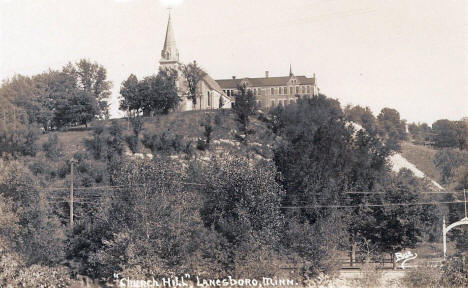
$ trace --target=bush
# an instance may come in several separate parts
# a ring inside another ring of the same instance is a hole
[[[134,135],[128,135],[124,137],[130,149],[133,153],[136,153],[138,150],[138,136]]]
[[[442,267],[443,274],[443,278],[447,287],[468,287],[468,256],[460,256],[456,257],[450,257]]]
[[[163,132],[160,134],[155,134],[145,133],[141,142],[145,147],[149,149],[154,153],[171,154],[174,152],[181,152],[186,151],[187,145],[184,140],[184,136],[178,135],[173,136],[168,132]]]
[[[94,159],[98,160],[101,159],[102,155],[103,154],[105,145],[104,138],[103,132],[104,134],[104,127],[102,126],[96,126],[93,130],[92,139],[85,139],[84,142],[85,146],[87,149],[93,155]]]
[[[58,137],[56,133],[52,133],[54,134],[49,135],[47,140],[44,144],[43,142],[42,148],[45,153],[46,157],[52,160],[56,160],[63,156],[63,145],[59,142]]]
[[[408,270],[405,275],[403,279],[403,283],[410,288],[437,288],[442,286],[440,285],[442,274],[440,268],[427,266],[424,266]]]

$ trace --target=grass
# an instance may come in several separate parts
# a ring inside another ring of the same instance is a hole
[[[429,177],[439,183],[441,178],[439,171],[435,165],[433,161],[437,150],[428,146],[416,145],[409,142],[403,142],[401,146],[402,148],[401,154],[410,162],[414,164],[420,170],[424,173]]]
[[[158,134],[165,132],[174,135],[181,135],[196,142],[196,140],[206,138],[203,134],[205,129],[202,125],[209,118],[213,129],[211,136],[213,150],[222,150],[232,152],[241,150],[248,151],[258,154],[271,156],[271,146],[274,141],[274,137],[266,125],[255,117],[251,117],[250,129],[255,130],[255,134],[249,135],[248,141],[250,144],[243,147],[243,145],[238,145],[238,141],[235,136],[238,130],[235,117],[231,110],[218,110],[214,111],[191,111],[174,113],[143,118],[143,128],[140,134],[140,138],[146,133]],[[110,127],[112,121],[116,121],[122,129],[124,134],[130,134],[132,128],[125,117],[120,119],[106,120],[97,120],[90,123],[88,128],[82,127],[76,127],[65,130],[41,135],[38,144],[42,145],[51,133],[57,133],[59,141],[63,146],[66,154],[70,156],[77,151],[85,151],[84,140],[92,137],[92,129],[97,126]],[[150,153],[145,150],[140,152]]]

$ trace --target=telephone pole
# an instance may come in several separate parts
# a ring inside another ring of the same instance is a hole
[[[70,228],[73,228],[74,222],[74,208],[73,210],[74,202],[74,164],[76,160],[73,157],[71,160],[71,177],[69,201],[70,201],[69,205],[70,209],[69,208],[70,214]]]

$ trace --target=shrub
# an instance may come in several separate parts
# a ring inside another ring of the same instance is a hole
[[[56,160],[63,156],[63,145],[59,142],[58,137],[56,133],[52,133],[54,134],[49,135],[47,140],[44,144],[43,142],[42,148],[45,153],[46,157],[52,160]]]
[[[136,153],[138,150],[138,136],[134,135],[127,135],[126,137],[125,135],[125,140],[127,143],[130,149],[133,153]]]

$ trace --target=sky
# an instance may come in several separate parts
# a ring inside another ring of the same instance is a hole
[[[67,63],[85,58],[103,65],[107,69],[108,79],[113,82],[111,115],[118,116],[118,97],[121,83],[132,73],[141,78],[156,73],[164,40],[168,14],[167,5],[172,3],[172,16],[176,40],[182,62],[186,63],[194,60],[215,79],[251,77],[263,77],[266,70],[273,76],[288,76],[290,63],[295,75],[311,76],[315,73],[320,91],[328,96],[339,100],[342,104],[369,106],[376,115],[383,107],[396,108],[408,122],[426,122],[430,124],[439,119],[457,120],[468,115],[468,1],[460,0],[232,0],[0,0],[0,79],[6,79],[16,74],[33,75],[51,69],[59,69]]]

